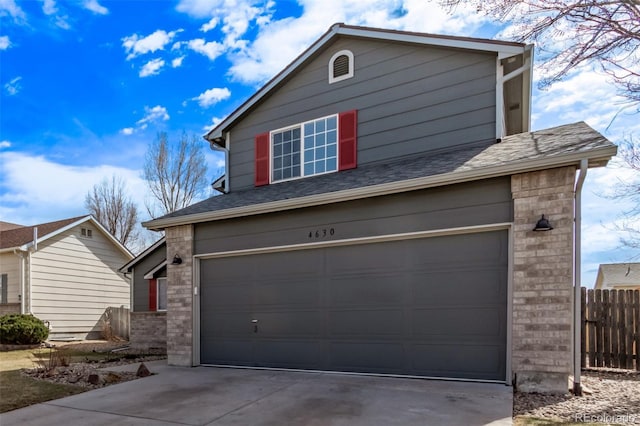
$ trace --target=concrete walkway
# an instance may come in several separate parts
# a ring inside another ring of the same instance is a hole
[[[164,361],[147,363],[154,376],[123,383],[9,412],[0,415],[1,426],[18,425],[166,425],[170,424],[191,425],[368,425],[512,425],[512,389],[504,385],[494,384],[372,377],[326,373],[314,373],[202,367],[192,368],[168,367]],[[123,368],[136,369],[138,364]],[[123,367],[112,368],[122,371]]]

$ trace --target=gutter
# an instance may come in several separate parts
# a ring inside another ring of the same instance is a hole
[[[502,176],[544,169],[574,165],[584,160],[585,153],[576,153],[556,158],[546,158],[534,160],[526,159],[518,162],[459,172],[453,172],[387,183],[365,187],[360,187],[339,191],[318,194],[291,199],[280,200],[259,204],[254,204],[221,210],[204,212],[181,216],[161,218],[141,223],[146,229],[159,230],[167,227],[240,217],[308,207],[313,206],[405,192]],[[616,154],[616,146],[611,146],[590,151],[591,156],[590,160],[596,163],[606,162]]]
[[[575,187],[575,220],[574,243],[575,256],[574,257],[574,338],[573,339],[574,343],[573,353],[574,351],[573,373],[574,379],[573,390],[573,394],[577,396],[582,396],[581,377],[581,275],[581,195],[583,184],[587,174],[588,166],[588,160],[584,159],[580,162],[579,174]]]

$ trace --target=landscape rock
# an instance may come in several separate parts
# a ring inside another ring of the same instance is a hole
[[[151,375],[151,373],[145,365],[144,363],[141,363],[137,370],[136,375],[138,377],[147,377]]]

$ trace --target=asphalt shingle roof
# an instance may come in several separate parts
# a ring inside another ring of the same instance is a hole
[[[212,211],[216,211],[345,190],[443,174],[455,174],[504,165],[523,163],[523,169],[527,163],[537,160],[582,154],[587,158],[589,152],[598,149],[615,147],[606,138],[583,122],[579,122],[548,129],[508,136],[499,143],[408,157],[389,162],[366,165],[354,169],[238,191],[213,197],[162,217],[161,219],[184,216]]]
[[[43,237],[64,227],[81,219],[86,217],[86,215],[72,218],[29,226],[24,226],[12,229],[5,230],[0,232],[0,249],[4,249],[18,247],[33,241],[33,231],[35,227],[37,227],[39,237]]]

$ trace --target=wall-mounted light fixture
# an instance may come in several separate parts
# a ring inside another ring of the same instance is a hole
[[[543,214],[536,224],[535,229],[534,227],[533,231],[548,231],[554,229],[551,225],[549,221],[545,218],[544,214]]]
[[[173,259],[172,264],[174,265],[178,265],[182,263],[182,261],[181,257],[177,254],[176,254]]]

